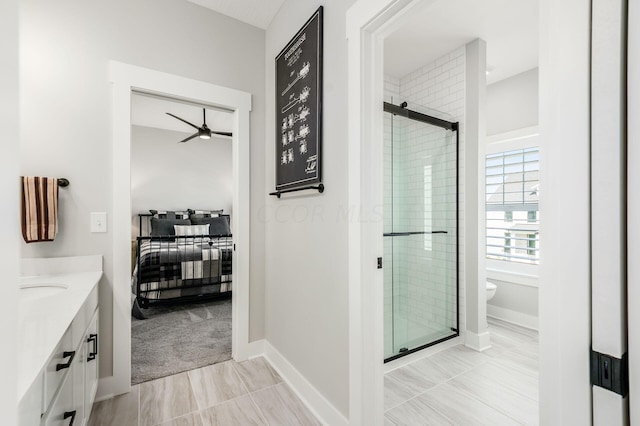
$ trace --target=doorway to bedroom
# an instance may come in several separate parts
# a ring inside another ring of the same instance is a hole
[[[153,94],[133,92],[131,98],[131,279],[132,299],[131,322],[131,385],[230,360],[232,356],[232,293],[233,285],[232,262],[233,236],[232,232],[233,194],[232,146],[233,114],[227,110]]]

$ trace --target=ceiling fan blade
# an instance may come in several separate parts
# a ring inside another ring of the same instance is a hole
[[[234,135],[230,132],[212,131],[211,132],[211,133],[223,136],[227,136],[231,137]]]
[[[186,138],[179,142],[177,143],[183,143],[188,141],[194,138],[199,136],[199,133],[196,133]]]
[[[167,112],[166,114],[175,118],[197,129],[199,129],[201,128],[197,126],[175,115]]]

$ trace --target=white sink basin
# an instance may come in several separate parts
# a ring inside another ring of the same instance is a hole
[[[68,289],[68,285],[59,283],[32,283],[28,284],[22,284],[19,286],[20,290],[20,295],[21,299],[35,299],[55,295],[63,292]]]

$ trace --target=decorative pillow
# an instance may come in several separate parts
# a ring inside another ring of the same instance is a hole
[[[222,217],[199,218],[190,218],[192,225],[209,225],[209,236],[230,236],[231,232],[229,224],[227,217],[221,216]]]
[[[189,209],[189,218],[192,219],[207,218],[216,217],[220,216],[223,212],[223,209],[217,210],[195,210]]]
[[[150,209],[149,211],[154,217],[163,219],[167,218],[176,219],[189,219],[189,209],[182,211],[162,211]]]
[[[150,236],[160,236],[175,235],[174,225],[190,225],[191,223],[189,219],[183,219],[167,218],[163,219],[152,217],[150,221],[151,225],[151,229]]]
[[[204,224],[200,225],[174,225],[175,232],[176,236],[209,235],[209,224]],[[208,238],[183,238],[176,240],[180,243],[189,244],[200,243],[208,241]]]

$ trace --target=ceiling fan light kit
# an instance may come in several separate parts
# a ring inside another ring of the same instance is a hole
[[[197,129],[197,132],[179,142],[179,143],[183,143],[188,141],[196,137],[207,140],[211,138],[212,133],[218,135],[232,137],[232,133],[230,132],[213,131],[209,129],[206,123],[206,111],[203,107],[203,125],[199,127],[175,115],[168,112],[166,114],[183,122]]]

